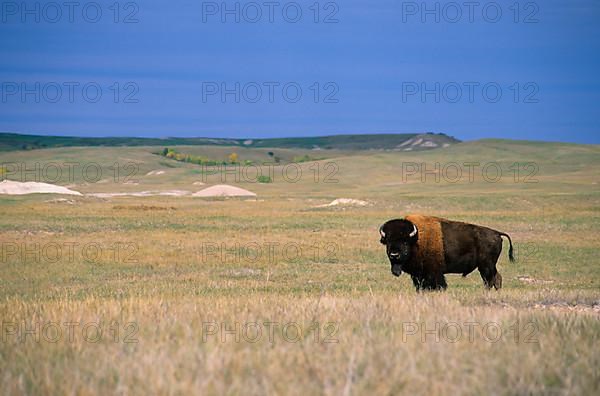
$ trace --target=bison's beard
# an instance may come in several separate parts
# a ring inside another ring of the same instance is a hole
[[[399,277],[402,273],[402,268],[401,264],[397,263],[392,263],[391,267],[391,271],[394,276]]]

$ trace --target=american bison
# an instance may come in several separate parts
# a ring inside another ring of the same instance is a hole
[[[512,241],[509,235],[486,227],[434,217],[418,215],[410,215],[402,219],[390,220],[380,227],[380,242],[386,246],[386,252],[391,264],[391,272],[396,276],[400,276],[403,271],[410,274],[417,291],[424,289],[431,290],[447,288],[444,274],[454,273],[466,276],[477,267],[486,287],[500,289],[502,285],[502,278],[496,269],[496,264],[502,249],[502,236],[507,237],[510,245],[509,254],[510,261],[514,262]]]

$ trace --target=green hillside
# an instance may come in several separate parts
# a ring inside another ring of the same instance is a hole
[[[266,164],[273,161],[272,153],[282,161],[272,169],[268,165],[261,167],[264,174],[275,172],[273,184],[262,184],[240,178],[231,165],[228,174],[204,175],[202,167],[196,164],[176,161],[156,154],[160,150],[155,146],[125,147],[62,147],[43,150],[13,151],[0,154],[0,162],[18,165],[7,166],[1,178],[22,181],[39,181],[29,174],[20,172],[19,163],[26,163],[31,169],[37,163],[42,170],[48,164],[57,164],[63,168],[62,177],[53,184],[74,184],[82,193],[164,189],[199,190],[192,183],[201,180],[208,184],[231,183],[256,192],[259,196],[333,198],[344,196],[363,199],[394,199],[401,195],[407,199],[421,201],[420,197],[426,197],[427,202],[446,202],[440,196],[455,196],[462,201],[469,195],[483,202],[484,196],[501,193],[495,199],[514,200],[515,195],[564,194],[576,191],[587,194],[598,190],[597,170],[600,165],[600,146],[488,139],[457,144],[443,149],[424,151],[392,151],[332,150],[245,148],[226,146],[168,146],[178,152],[225,162],[231,153],[237,153],[240,163]],[[85,180],[81,171],[88,164],[100,165],[102,184],[96,180]],[[282,176],[283,172],[293,173],[298,165],[302,168],[302,176],[298,182],[286,183]],[[129,172],[138,185],[123,183],[123,175]],[[67,163],[79,164],[71,179],[66,167]],[[295,158],[306,156],[315,160],[290,165]],[[487,182],[484,177],[495,178],[497,167],[502,170],[498,182]],[[473,164],[474,180],[469,180],[469,168],[466,164]],[[456,183],[455,164],[460,167],[461,176]],[[119,165],[120,179],[115,180],[115,164]],[[322,182],[329,175],[336,180],[333,184]],[[159,176],[147,175],[151,171],[162,172]],[[248,169],[248,174],[254,174],[254,169]]]

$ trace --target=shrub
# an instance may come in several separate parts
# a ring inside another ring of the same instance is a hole
[[[314,159],[308,155],[306,154],[302,156],[298,156],[294,157],[293,162],[297,163],[308,162],[313,161]]]
[[[260,183],[272,183],[272,181],[271,177],[263,175],[259,176],[258,175],[257,181]]]

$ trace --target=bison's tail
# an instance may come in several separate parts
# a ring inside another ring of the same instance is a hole
[[[509,258],[510,262],[514,262],[515,261],[513,253],[513,247],[511,239],[509,235],[505,233],[500,232],[499,234],[508,238],[509,244]]]

